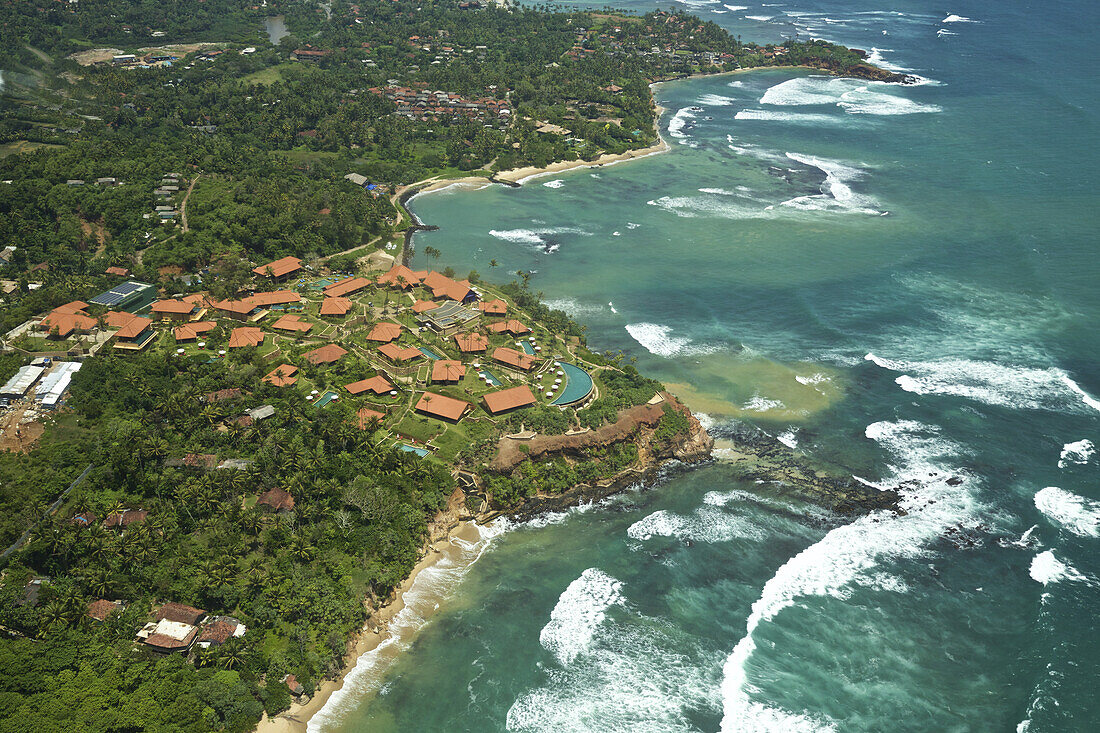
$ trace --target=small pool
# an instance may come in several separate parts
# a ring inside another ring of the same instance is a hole
[[[442,360],[444,357],[437,353],[426,347],[418,347],[419,351],[430,359],[435,360]]]
[[[415,454],[422,458],[428,456],[429,450],[402,443],[398,443],[396,447],[403,451]]]
[[[338,395],[335,391],[328,390],[319,396],[315,402],[318,407],[323,407],[335,400],[338,399]]]
[[[526,339],[520,342],[521,347],[526,354],[533,355],[536,353],[532,345]]]
[[[561,393],[551,404],[559,406],[567,405],[581,400],[589,395],[593,387],[592,377],[584,370],[574,365],[563,362],[557,362],[557,366],[565,373],[565,386]]]
[[[494,375],[490,372],[486,370],[482,370],[478,372],[480,376],[484,377],[489,384],[495,387],[500,387],[503,383]]]

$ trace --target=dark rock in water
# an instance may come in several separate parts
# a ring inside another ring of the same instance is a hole
[[[951,486],[956,486],[960,485],[965,481],[961,477],[953,476],[946,481],[947,484]]]

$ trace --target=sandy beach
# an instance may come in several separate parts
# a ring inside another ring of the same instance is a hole
[[[373,613],[362,630],[349,641],[345,667],[336,679],[324,681],[305,704],[294,702],[288,710],[273,718],[264,715],[255,729],[259,733],[305,733],[309,719],[323,708],[333,695],[344,686],[346,679],[356,668],[358,662],[366,654],[373,652],[396,635],[396,641],[407,643],[418,629],[395,628],[393,621],[405,606],[405,596],[415,585],[418,577],[426,570],[434,567],[444,560],[461,563],[462,548],[454,540],[470,545],[481,541],[482,537],[475,525],[469,522],[461,521],[444,530],[442,536],[433,534],[434,540],[426,546],[424,555],[409,575],[387,602]],[[398,642],[380,651],[386,655],[379,664],[386,665],[399,654],[404,644]],[[433,602],[426,609],[418,608],[418,616],[426,616],[437,604]],[[449,512],[440,516],[441,520],[449,516]]]

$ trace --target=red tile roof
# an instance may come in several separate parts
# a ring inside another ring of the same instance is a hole
[[[285,315],[273,323],[271,327],[282,330],[294,331],[305,333],[311,330],[314,325],[310,322],[301,320],[299,316],[295,315]]]
[[[418,349],[411,347],[402,347],[394,343],[388,343],[379,347],[378,351],[385,356],[396,363],[407,361],[412,359],[424,357],[424,354]]]
[[[386,378],[380,375],[358,381],[344,386],[352,394],[359,394],[365,391],[370,391],[376,394],[383,394],[391,391],[394,387]]]
[[[244,303],[249,303],[254,306],[263,307],[274,305],[301,302],[301,297],[299,293],[291,290],[278,290],[266,292],[256,293],[243,299]]]
[[[478,308],[484,313],[491,315],[504,315],[507,311],[507,303],[500,299],[496,299],[489,301],[483,301],[478,303]]]
[[[413,304],[412,308],[415,313],[422,313],[437,308],[440,304],[433,301],[422,300],[418,300]]]
[[[395,265],[392,269],[377,278],[378,284],[382,285],[399,286],[403,281],[403,287],[408,288],[421,282],[421,276],[414,272],[404,265]]]
[[[196,308],[195,303],[172,299],[165,299],[154,302],[151,307],[153,313],[162,314],[188,314],[193,312]]]
[[[497,361],[508,366],[525,371],[532,369],[537,362],[534,356],[519,352],[513,349],[505,347],[501,347],[494,350],[492,358]]]
[[[70,311],[68,306],[60,306],[52,311],[41,321],[41,325],[47,328],[50,333],[55,333],[59,336],[64,337],[76,331],[87,331],[96,326],[96,320],[78,310]]]
[[[520,407],[535,404],[535,397],[528,386],[523,385],[486,394],[483,398],[487,410],[492,414],[496,414]]]
[[[292,385],[297,381],[297,377],[292,376],[298,372],[298,367],[290,364],[282,364],[263,377],[261,380],[274,386],[288,386]]]
[[[276,277],[281,277],[301,269],[301,260],[294,257],[285,257],[255,268],[252,271],[258,275],[267,276],[270,270],[271,276]]]
[[[357,414],[358,422],[358,427],[362,430],[366,428],[371,419],[377,418],[380,421],[385,418],[385,414],[365,407],[359,409]]]
[[[349,298],[343,297],[325,297],[320,308],[320,315],[345,315],[351,308],[353,304]]]
[[[336,297],[345,296],[363,289],[370,285],[371,281],[362,277],[350,277],[324,287],[324,294],[327,296],[332,296]]]
[[[206,615],[206,611],[180,603],[172,602],[164,604],[154,615],[155,621],[165,620],[192,625],[196,625]]]
[[[152,320],[144,317],[135,316],[124,324],[117,332],[117,337],[121,339],[133,339],[140,335],[152,326]]]
[[[228,639],[232,638],[237,628],[237,624],[229,622],[223,619],[219,619],[204,627],[198,639],[199,642],[209,642],[220,645],[225,643]]]
[[[431,382],[456,382],[462,379],[466,370],[464,365],[460,361],[439,359],[434,362],[431,375]]]
[[[133,313],[114,311],[108,311],[105,315],[105,319],[109,327],[119,329],[135,317]]]
[[[463,301],[471,291],[471,287],[469,281],[456,281],[432,270],[423,279],[422,284],[432,290],[434,297],[445,297],[457,301]]]
[[[129,276],[129,269],[116,266],[111,266],[106,269],[105,274],[115,275],[120,276]]]
[[[278,511],[290,510],[294,508],[295,502],[292,496],[283,489],[273,488],[259,496],[257,501],[257,505],[267,506]]]
[[[477,332],[462,334],[458,334],[454,336],[456,343],[461,351],[466,353],[481,352],[485,351],[488,345],[488,339],[484,334]]]
[[[334,344],[328,344],[317,349],[307,352],[301,356],[316,365],[336,362],[348,353],[346,350]]]
[[[142,522],[148,515],[149,511],[141,509],[135,510],[124,510],[120,513],[116,512],[109,515],[104,521],[104,526],[108,528],[121,527],[129,526],[130,524]]]
[[[424,392],[414,408],[418,411],[436,417],[451,421],[458,421],[471,406],[466,402],[435,393]]]
[[[242,390],[239,388],[228,388],[208,393],[204,395],[205,402],[218,402],[226,400],[239,398],[242,394]]]
[[[248,326],[235,328],[231,332],[228,344],[229,349],[253,346],[258,346],[264,342],[264,333],[259,327],[253,327]]]
[[[399,324],[388,322],[381,322],[374,326],[366,337],[369,341],[384,342],[390,342],[396,339],[400,336],[402,328]]]
[[[489,324],[489,329],[497,333],[510,333],[514,335],[529,333],[531,329],[519,321],[511,318],[510,320]]]
[[[177,341],[184,341],[196,338],[199,334],[207,332],[216,328],[217,324],[212,321],[200,321],[179,326],[174,329],[174,336]]]
[[[88,604],[87,611],[87,615],[99,621],[105,621],[111,614],[122,610],[122,604],[116,601],[114,602],[103,599],[99,599]]]
[[[241,314],[242,315],[250,313],[258,307],[256,304],[243,300],[222,300],[214,303],[213,306],[217,309],[229,313]]]

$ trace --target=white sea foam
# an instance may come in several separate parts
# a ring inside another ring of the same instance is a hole
[[[691,338],[673,336],[671,327],[665,325],[642,322],[644,323],[627,324],[625,327],[631,337],[650,352],[656,355],[667,357],[671,357],[683,351],[691,342]]]
[[[690,107],[686,107],[680,109],[669,121],[668,128],[668,132],[671,137],[682,140],[688,137],[684,130],[688,123],[696,118],[694,108]]]
[[[1034,501],[1036,508],[1055,524],[1078,536],[1100,537],[1100,502],[1093,501],[1057,487],[1046,487],[1035,494]]]
[[[749,679],[749,661],[756,648],[754,631],[805,596],[822,596],[845,600],[854,586],[870,586],[885,591],[899,591],[905,587],[877,569],[882,558],[919,557],[928,542],[940,535],[945,529],[971,517],[975,509],[969,489],[969,478],[955,488],[945,483],[949,475],[939,463],[959,453],[959,447],[941,437],[937,428],[910,421],[872,423],[866,429],[866,436],[884,446],[893,456],[891,485],[901,481],[901,505],[907,512],[900,516],[878,511],[835,529],[784,564],[765,585],[760,598],[753,605],[747,621],[746,635],[738,642],[724,664],[722,688],[724,716],[721,729],[726,733],[749,731],[805,731],[834,729],[834,722],[808,712],[791,712],[768,706],[751,699],[759,690]]]
[[[804,210],[840,210],[877,215],[883,213],[875,208],[876,202],[872,197],[855,193],[848,184],[863,177],[864,171],[838,161],[812,156],[806,156],[787,152],[787,157],[795,161],[821,170],[826,176],[819,195],[802,196],[782,202],[781,205]]]
[[[531,229],[521,228],[506,230],[490,230],[489,234],[495,238],[505,241],[520,244],[532,245],[549,254],[555,252],[560,248],[560,244],[551,240],[555,235],[568,234],[583,236],[592,236],[592,233],[574,227],[548,227]]]
[[[781,433],[777,436],[777,440],[791,449],[797,448],[798,444],[796,433],[794,430],[788,430]]]
[[[1048,550],[1035,556],[1030,565],[1029,573],[1032,578],[1043,585],[1047,585],[1065,580],[1070,581],[1089,581],[1086,577],[1070,565],[1057,559],[1052,550]]]
[[[604,312],[604,307],[598,304],[588,303],[582,303],[572,298],[560,298],[556,299],[549,299],[543,302],[549,308],[563,311],[571,317],[576,318],[582,316],[588,316],[598,314]]]
[[[408,591],[402,594],[403,607],[394,617],[386,629],[387,637],[376,648],[362,655],[345,677],[342,686],[331,695],[322,708],[309,718],[306,728],[309,733],[316,733],[336,725],[355,709],[365,694],[377,688],[386,669],[396,656],[396,650],[406,649],[426,620],[444,598],[451,594],[471,568],[493,544],[493,540],[505,532],[509,526],[508,522],[497,521],[487,525],[476,526],[479,536],[475,542],[468,542],[460,538],[452,538],[445,556],[432,566],[424,569],[417,575]]]
[[[906,391],[922,395],[948,395],[962,397],[989,404],[1014,408],[1054,411],[1080,411],[1082,403],[1100,412],[1100,403],[1072,380],[1063,370],[1054,367],[1042,368],[1004,365],[992,362],[963,359],[949,359],[934,361],[911,361],[884,359],[869,353],[864,358],[883,368],[906,373],[898,377],[895,382]]]
[[[736,12],[746,10],[748,9],[748,6],[744,6],[730,5],[727,4],[723,6],[731,11]]]
[[[1065,444],[1061,451],[1058,463],[1058,467],[1063,469],[1072,464],[1087,464],[1096,451],[1094,444],[1089,439],[1083,439],[1078,441]]]
[[[959,34],[942,28],[937,31],[937,36],[941,37],[946,36],[955,36]]]
[[[940,22],[942,23],[965,22],[976,22],[969,18],[957,15],[958,14],[950,14]]]
[[[545,187],[554,189],[559,188],[565,185],[564,180],[560,179],[556,179],[541,184]]]
[[[540,633],[540,644],[555,656],[562,666],[569,666],[579,654],[587,650],[592,641],[596,628],[604,619],[606,610],[623,599],[620,593],[621,584],[617,579],[595,568],[589,568],[570,584],[561,595],[550,615],[550,620]]]
[[[762,540],[764,535],[761,529],[744,517],[735,515],[714,506],[705,505],[696,509],[692,515],[686,516],[663,510],[659,510],[632,524],[626,532],[629,537],[638,541],[645,541],[655,537],[670,537],[685,541],[694,541],[710,543],[727,542],[736,539]]]
[[[796,375],[795,379],[798,383],[809,386],[825,383],[830,381],[826,375],[822,373],[815,373],[811,375]]]
[[[696,103],[700,105],[713,106],[728,106],[734,104],[737,100],[731,97],[714,94],[704,94]]]
[[[831,78],[813,76],[791,79],[769,88],[760,99],[760,104],[775,106],[815,106],[836,105],[849,114],[878,115],[886,116],[938,112],[942,110],[938,105],[922,104],[884,91],[894,86],[883,82],[869,82],[847,78]]]
[[[756,393],[749,401],[742,405],[743,410],[755,412],[765,412],[784,408],[786,406],[780,401],[766,398]]]
[[[746,19],[754,20],[761,22],[767,22],[773,19],[775,16],[750,15],[745,15]]]
[[[789,122],[797,124],[817,125],[828,124],[840,124],[844,122],[842,118],[832,115],[816,113],[804,113],[762,109],[744,109],[735,114],[735,120],[758,121],[768,121]]]

